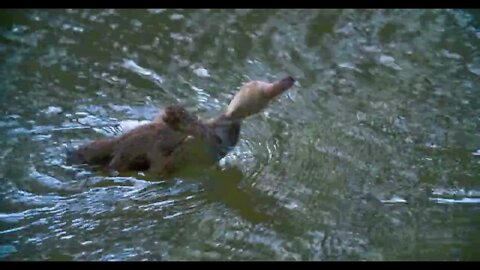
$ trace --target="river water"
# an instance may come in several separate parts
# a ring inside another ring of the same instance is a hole
[[[480,92],[480,12],[467,10],[100,10],[0,10],[0,81],[0,260],[480,260]],[[119,134],[129,123],[150,120],[165,106],[179,104],[204,117],[213,117],[224,109],[241,83],[250,80],[275,80],[287,74],[297,79],[295,86],[263,112],[246,120],[243,125],[239,144],[215,169],[164,179],[146,179],[141,173],[115,177],[102,175],[87,168],[72,167],[65,164],[65,149],[96,139]]]

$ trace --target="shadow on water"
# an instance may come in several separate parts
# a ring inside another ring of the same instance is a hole
[[[480,102],[480,14],[478,10],[261,10],[184,10],[162,9],[130,10],[98,9],[89,10],[68,9],[64,10],[0,10],[0,100],[0,223],[0,259],[37,260],[201,260],[205,259],[246,260],[405,260],[479,260],[480,185],[478,181],[480,149],[479,128]],[[165,179],[156,179],[136,174],[112,177],[82,168],[67,167],[63,162],[64,146],[79,145],[92,140],[115,135],[117,123],[148,120],[164,106],[180,103],[200,115],[211,116],[225,107],[242,81],[253,79],[271,80],[284,71],[296,78],[301,89],[283,96],[265,112],[245,122],[239,144],[224,160],[228,166],[211,170],[191,172]]]
[[[215,204],[220,203],[237,213],[240,217],[253,224],[278,225],[278,220],[282,220],[284,227],[289,220],[284,218],[280,219],[279,215],[285,214],[276,199],[260,192],[256,189],[250,186],[242,185],[242,181],[245,181],[245,175],[239,167],[233,166],[219,167],[221,166],[215,166],[210,168],[186,167],[182,168],[176,173],[161,179],[155,176],[149,175],[142,172],[123,172],[117,177],[137,179],[152,183],[159,182],[172,182],[180,180],[193,185],[199,185],[198,189],[207,203]],[[91,174],[109,178],[110,174],[100,168],[81,165],[77,167],[87,171]],[[82,188],[109,186],[115,185],[113,182],[105,181],[92,185],[88,178],[84,180],[79,180]],[[162,192],[162,186],[154,185],[154,187],[159,189],[158,192]]]
[[[275,211],[267,211],[277,207],[276,199],[261,194],[256,190],[250,187],[241,187],[241,182],[244,177],[243,172],[238,168],[234,167],[230,167],[222,170],[218,169],[212,171],[202,183],[205,188],[206,193],[206,197],[211,203],[220,202],[238,213],[243,218],[254,224],[261,223],[271,223],[276,218],[271,214]]]
[[[278,202],[275,198],[263,194],[254,188],[242,184],[246,177],[240,168],[233,166],[222,168],[218,166],[206,169],[192,168],[183,168],[178,172],[163,180],[166,181],[174,181],[177,179],[193,184],[198,184],[202,193],[202,197],[209,203],[215,204],[220,203],[237,213],[240,217],[253,224],[276,224],[277,216],[280,208]],[[140,179],[151,181],[159,181],[151,176],[145,176]],[[135,172],[124,175],[139,177]]]

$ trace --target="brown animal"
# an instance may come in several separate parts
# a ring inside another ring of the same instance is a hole
[[[200,119],[195,115],[178,106],[167,107],[164,112],[149,124],[141,125],[118,137],[98,140],[67,152],[67,164],[81,164],[96,165],[120,172],[129,171],[146,171],[150,174],[161,175],[172,173],[181,166],[189,164],[199,166],[213,165],[227,154],[238,142],[242,120],[261,111],[276,97],[291,87],[295,82],[293,78],[288,77],[271,83],[259,81],[252,81],[243,85],[230,103],[226,111],[216,118],[207,121]]]

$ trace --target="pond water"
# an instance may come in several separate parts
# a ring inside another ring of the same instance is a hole
[[[480,12],[467,10],[100,10],[0,10],[0,81],[0,260],[480,260],[480,87]],[[293,89],[272,103],[268,109],[243,123],[239,145],[220,162],[219,168],[165,179],[145,179],[141,174],[113,177],[65,164],[65,149],[100,138],[118,135],[127,123],[150,120],[165,106],[179,104],[204,117],[213,117],[224,109],[240,85],[247,80],[273,81],[288,73],[298,80]]]

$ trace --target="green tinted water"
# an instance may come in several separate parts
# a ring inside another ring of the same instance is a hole
[[[477,11],[447,10],[52,10],[0,11],[0,103],[0,255],[3,260],[432,260],[480,260],[480,149],[479,127],[480,105],[480,17]],[[65,148],[119,133],[118,125],[130,120],[150,120],[164,105],[181,104],[205,117],[214,116],[226,106],[240,84],[248,79],[273,80],[288,73],[298,80],[294,89],[272,104],[269,109],[243,123],[240,145],[220,163],[220,169],[169,179],[145,179],[140,175],[125,177],[106,177],[85,169],[65,166]]]

